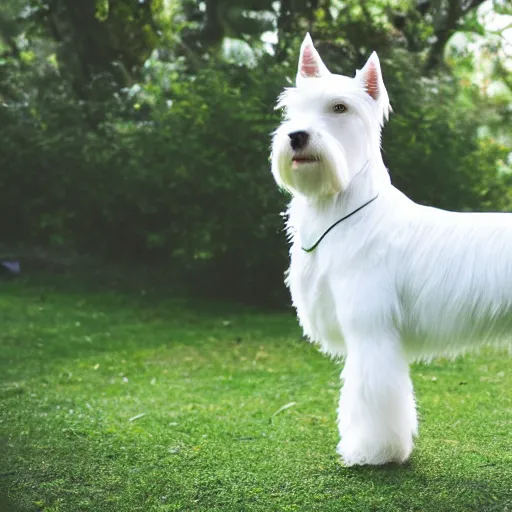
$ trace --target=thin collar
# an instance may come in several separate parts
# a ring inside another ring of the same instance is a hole
[[[358,212],[371,203],[376,200],[379,195],[377,192],[377,195],[347,215],[337,221],[328,228],[320,237],[314,245],[308,248],[301,247],[303,251],[308,253],[313,252],[324,238],[332,229],[343,221],[347,219]]]

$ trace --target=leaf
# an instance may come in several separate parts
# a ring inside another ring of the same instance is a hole
[[[278,409],[277,411],[272,414],[272,418],[276,416],[286,410],[296,405],[296,402],[291,402],[287,404]]]
[[[132,422],[136,420],[145,416],[147,414],[145,413],[141,413],[137,415],[132,417],[127,421]]]

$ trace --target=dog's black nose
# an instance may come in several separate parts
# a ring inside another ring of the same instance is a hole
[[[288,134],[290,138],[290,143],[293,150],[299,150],[305,148],[309,140],[309,136],[308,132],[304,131],[296,131]]]

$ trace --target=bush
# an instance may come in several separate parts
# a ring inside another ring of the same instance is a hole
[[[286,265],[286,248],[279,212],[284,208],[285,199],[274,186],[268,163],[270,133],[280,118],[272,109],[282,80],[275,71],[268,74],[248,73],[246,69],[227,67],[223,70],[206,68],[192,79],[172,83],[172,107],[168,107],[162,96],[154,98],[145,121],[126,120],[123,111],[111,105],[105,106],[110,115],[92,131],[87,128],[86,105],[78,106],[58,96],[43,105],[1,109],[0,114],[2,200],[0,204],[1,225],[6,239],[19,242],[62,245],[119,259],[167,262],[191,273],[208,288],[251,298],[274,296]],[[140,110],[137,99],[125,99],[126,103]]]
[[[420,64],[413,55],[396,53],[391,60],[385,62],[385,77],[392,104],[395,111],[388,126],[384,128],[383,138],[384,158],[390,169],[391,176],[395,186],[419,203],[454,210],[507,210],[511,204],[510,187],[512,183],[509,174],[500,171],[500,163],[504,171],[509,149],[491,138],[481,138],[478,133],[484,119],[485,105],[475,90],[462,92],[452,76],[446,75],[428,79],[419,75]],[[469,108],[463,100],[466,94],[473,92],[473,101]]]
[[[164,72],[148,69],[152,79],[101,104],[72,101],[72,95],[60,86],[54,94],[0,106],[0,225],[5,241],[57,245],[97,254],[111,259],[164,264],[203,289],[251,300],[282,300],[287,248],[280,215],[288,199],[276,190],[269,168],[270,133],[280,121],[272,106],[285,81],[281,67],[264,62],[256,69],[232,66],[203,67],[196,75],[180,73],[178,68]],[[478,110],[459,101],[458,87],[449,77],[426,80],[415,74],[409,56],[383,61],[386,82],[396,112],[384,133],[384,154],[395,184],[418,202],[456,209],[505,209],[510,205],[509,176],[497,170],[497,161],[504,160],[507,150],[491,140],[478,138]]]

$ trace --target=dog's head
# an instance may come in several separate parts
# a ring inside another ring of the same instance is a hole
[[[286,88],[279,98],[277,108],[284,109],[284,121],[274,133],[272,151],[272,172],[278,185],[292,193],[312,197],[328,196],[344,191],[355,174],[360,171],[376,152],[380,152],[380,140],[381,128],[391,109],[387,92],[383,82],[378,56],[374,51],[361,71],[357,71],[354,78],[330,73],[317,52],[308,33],[301,47],[295,88]]]

